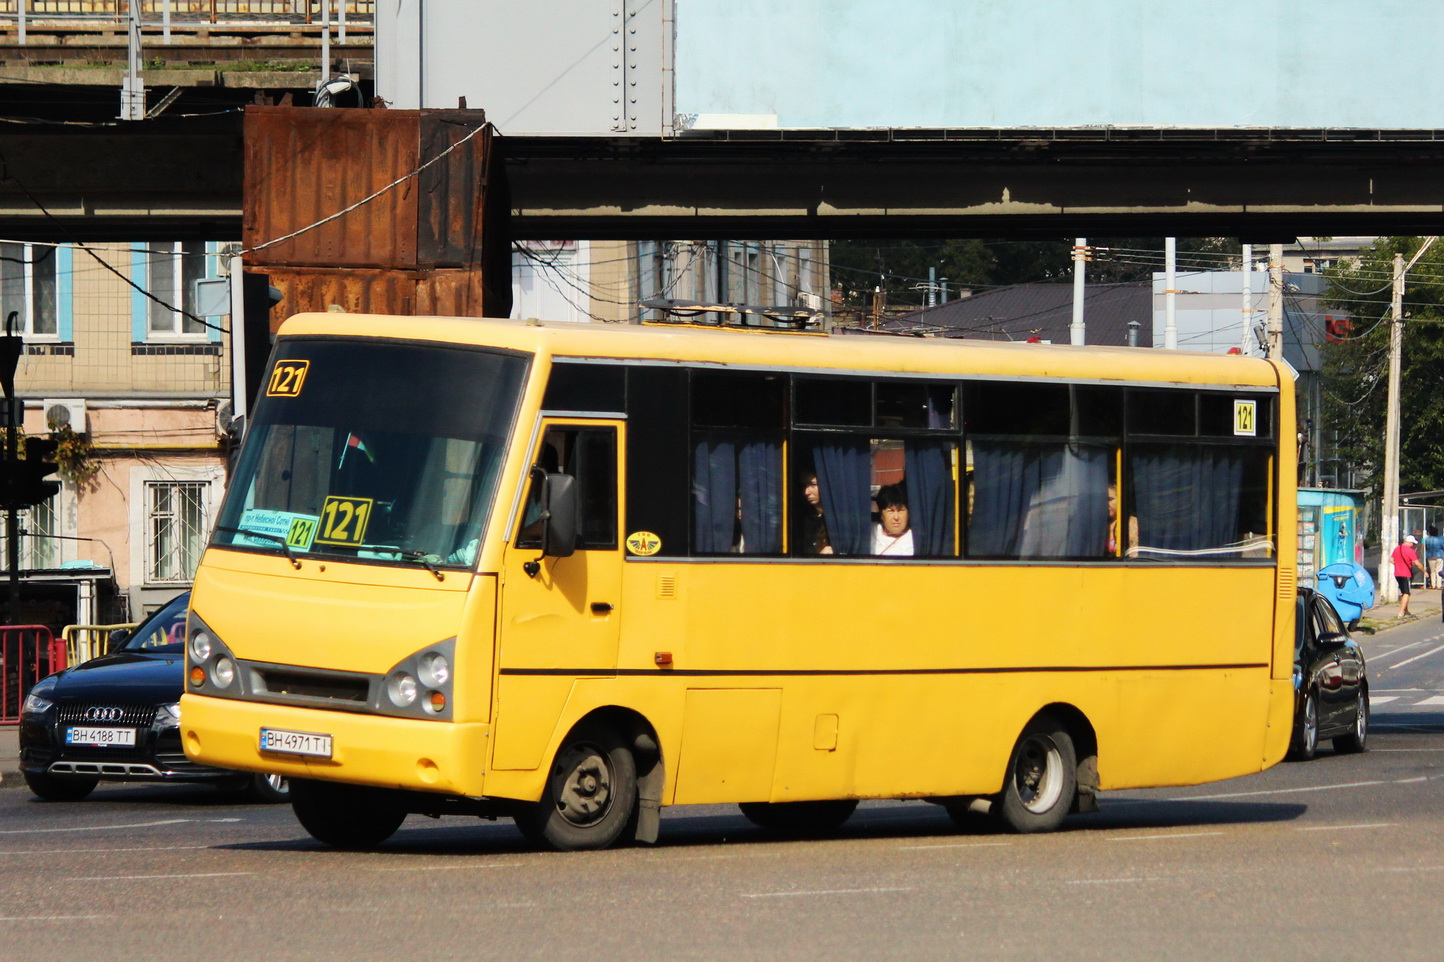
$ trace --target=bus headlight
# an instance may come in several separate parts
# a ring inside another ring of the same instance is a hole
[[[210,658],[213,650],[212,642],[210,637],[205,631],[197,631],[193,636],[190,643],[190,654],[194,663],[205,662]]]
[[[444,656],[435,652],[427,652],[419,661],[418,672],[421,682],[429,688],[437,689],[442,687],[448,680],[450,676],[449,664]]]
[[[389,677],[387,683],[387,694],[392,703],[399,708],[406,708],[411,706],[416,700],[418,693],[418,683],[416,678],[407,672],[396,672]]]
[[[212,679],[218,688],[224,689],[229,687],[234,682],[236,675],[236,665],[229,657],[222,656],[217,658],[212,669]]]

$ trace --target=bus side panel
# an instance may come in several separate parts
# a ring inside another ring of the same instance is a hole
[[[1180,784],[1259,770],[1269,718],[1273,571],[1267,568],[1080,568],[819,564],[627,565],[627,612],[618,666],[644,672],[656,649],[669,651],[675,670],[704,673],[716,687],[753,688],[765,678],[784,689],[772,800],[995,792],[1014,740],[1033,713],[1054,702],[1076,706],[1100,736],[1100,768],[1112,784]],[[742,705],[719,725],[750,728],[764,723]],[[664,567],[670,585],[666,603],[652,601],[653,573]],[[735,800],[730,796],[694,797],[690,789],[683,797],[697,801]],[[686,740],[678,764],[691,772]],[[1179,745],[1209,745],[1208,751],[1178,751]],[[1223,618],[1219,598],[1231,601]]]

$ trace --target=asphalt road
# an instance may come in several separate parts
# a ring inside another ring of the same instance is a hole
[[[508,823],[413,817],[379,853],[335,853],[310,840],[285,807],[236,805],[207,788],[104,786],[83,803],[37,803],[23,788],[0,790],[0,959],[33,958],[307,958],[786,959],[1197,959],[1438,958],[1444,930],[1437,894],[1444,879],[1444,628],[1435,621],[1411,624],[1365,640],[1376,705],[1372,751],[1283,764],[1265,773],[1196,788],[1106,793],[1101,813],[1073,817],[1058,834],[1030,837],[958,832],[940,809],[923,803],[866,803],[836,837],[818,841],[774,841],[726,807],[668,809],[659,846],[567,855],[532,852]]]

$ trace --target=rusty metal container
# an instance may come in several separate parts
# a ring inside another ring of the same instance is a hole
[[[509,212],[503,170],[484,111],[249,107],[244,115],[244,259],[248,271],[267,273],[285,296],[275,313],[279,317],[305,310],[326,310],[335,304],[348,311],[406,314],[448,314],[506,316],[510,311],[510,265]]]

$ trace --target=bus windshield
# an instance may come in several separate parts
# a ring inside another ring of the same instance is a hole
[[[471,567],[494,494],[505,445],[514,421],[528,361],[521,355],[408,343],[296,339],[280,342],[211,542],[217,546],[286,554],[291,560],[312,556],[376,563]]]

